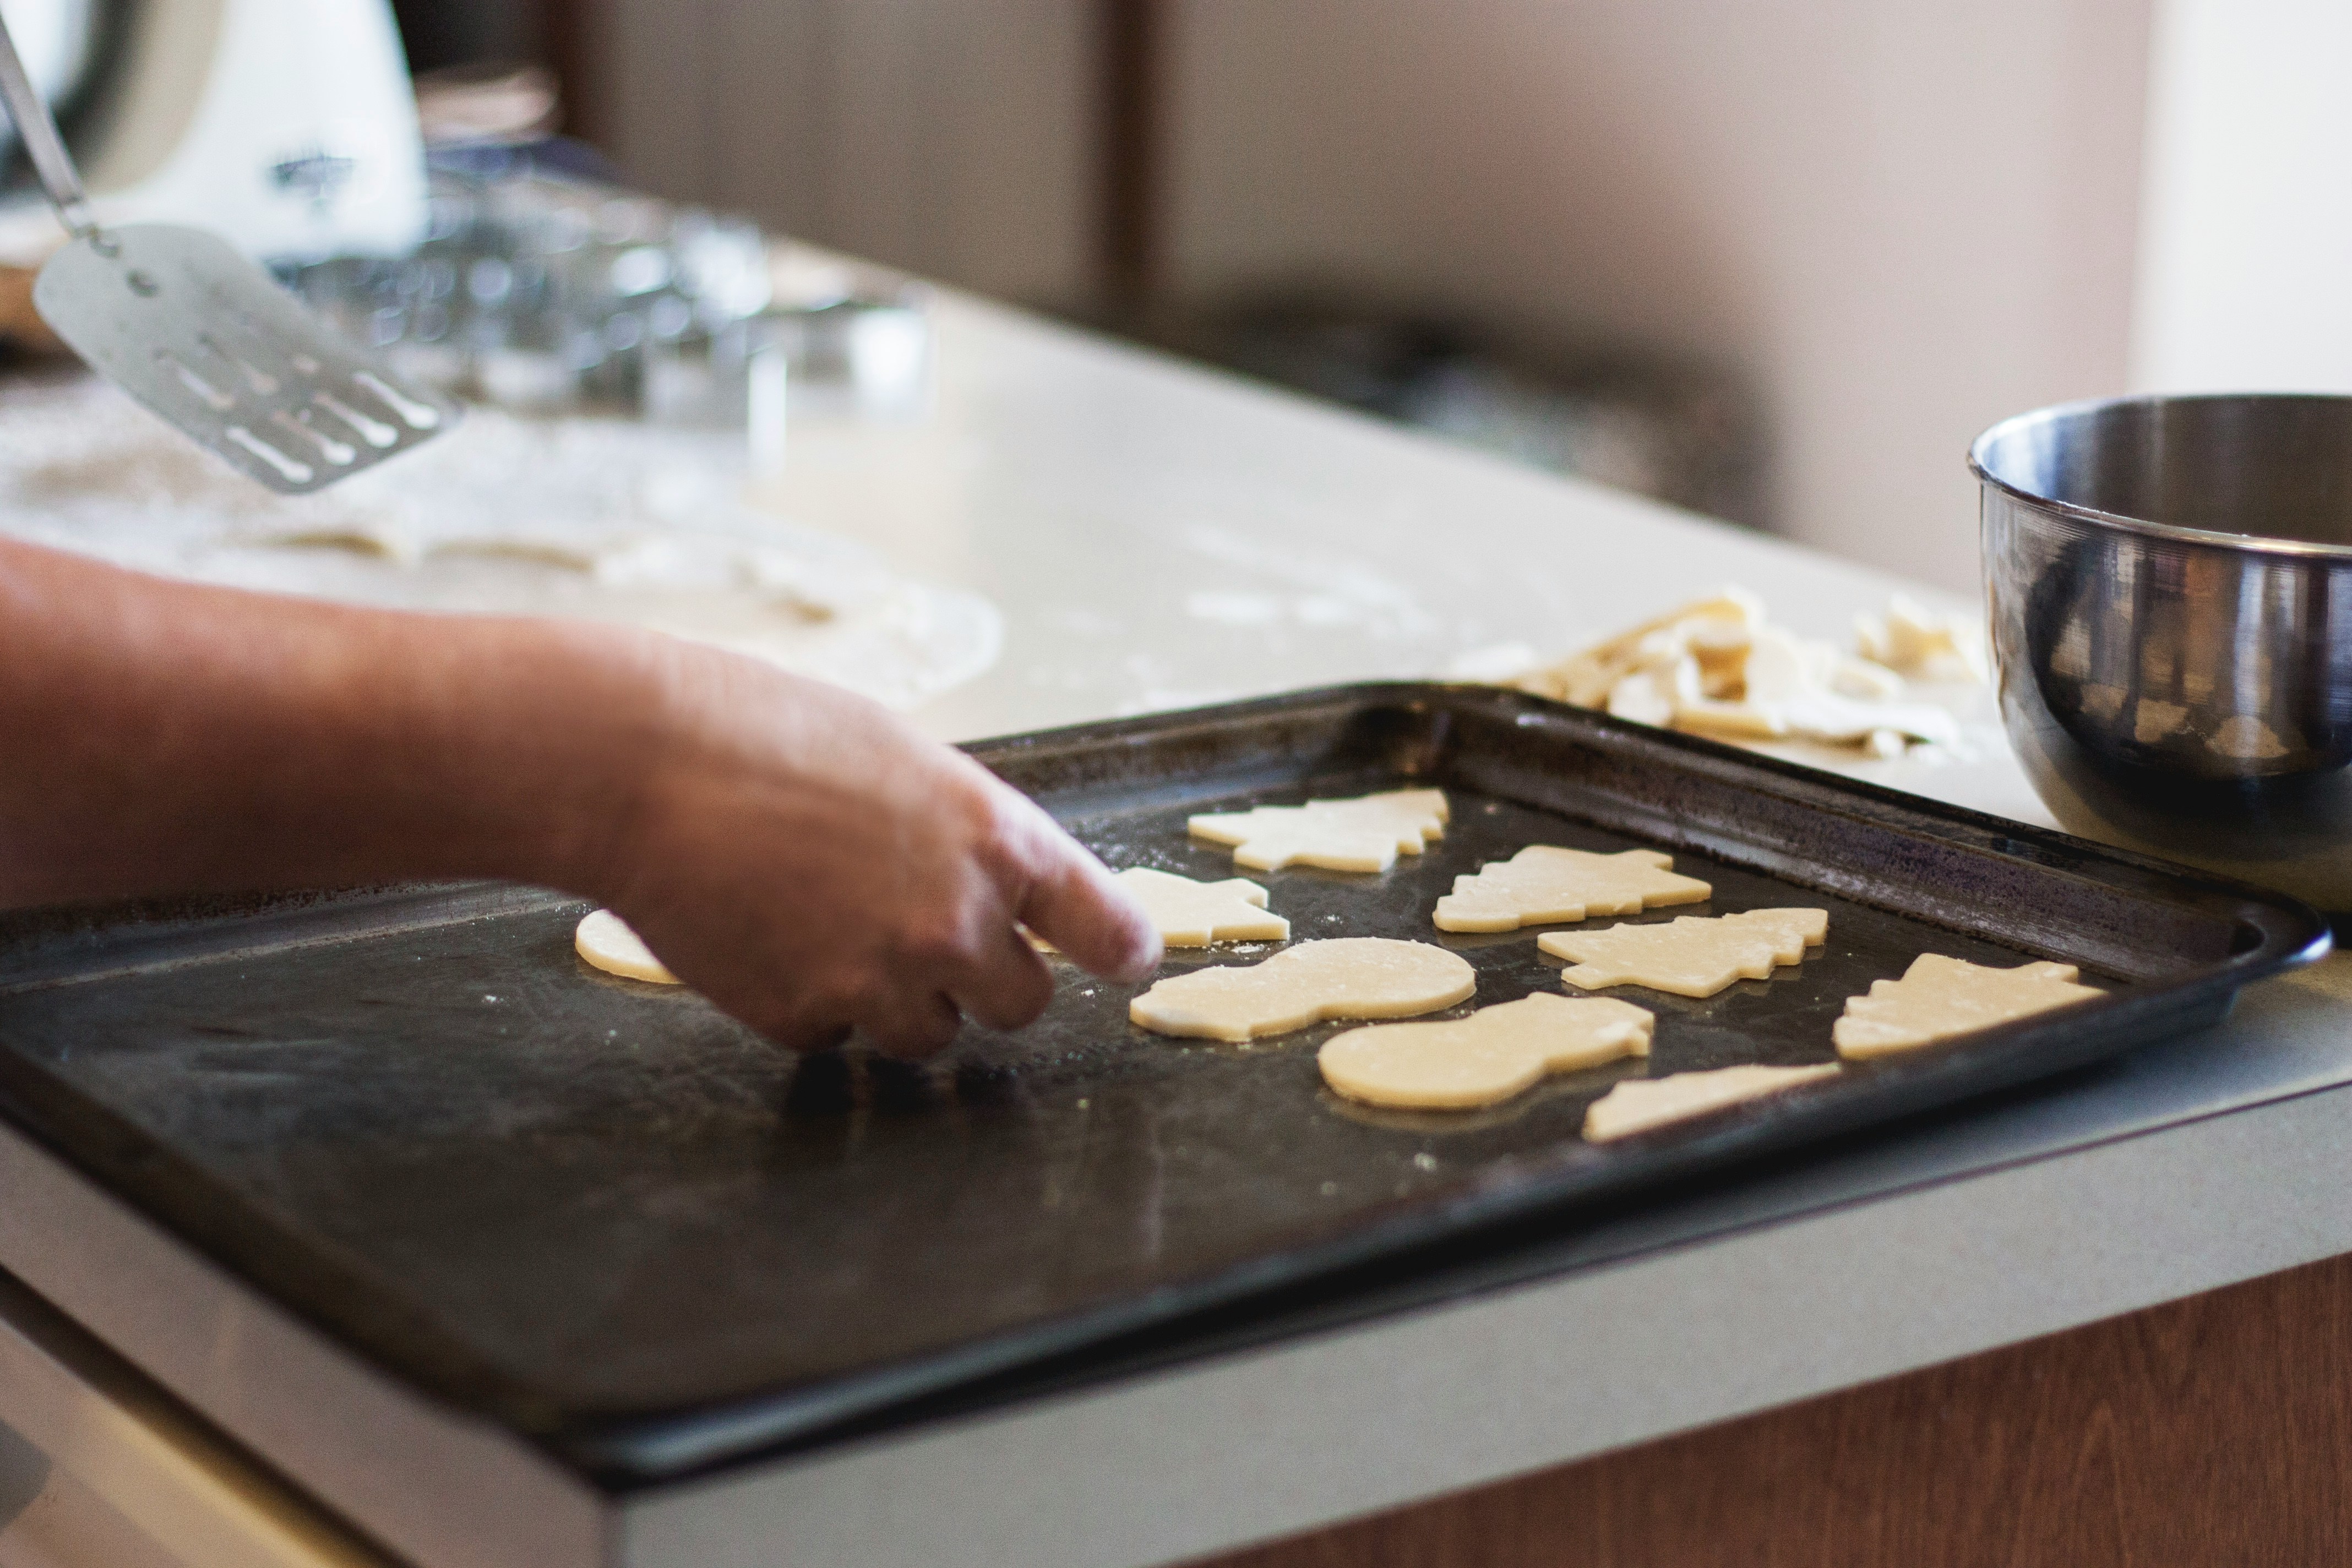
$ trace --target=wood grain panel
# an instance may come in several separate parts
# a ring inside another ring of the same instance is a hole
[[[2334,1259],[1948,1365],[1217,1560],[1217,1568],[2167,1568],[2173,1564],[2306,1564],[2352,1563],[2352,1257]]]

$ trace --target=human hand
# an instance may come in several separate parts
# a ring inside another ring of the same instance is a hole
[[[619,828],[568,881],[613,906],[680,979],[752,1027],[795,1049],[829,1043],[854,1026],[887,1053],[921,1056],[947,1045],[965,1015],[993,1027],[1018,1027],[1042,1013],[1054,990],[1050,968],[1014,927],[1024,923],[1083,967],[1108,979],[1141,980],[1158,963],[1161,944],[1147,916],[1102,866],[1037,806],[960,752],[928,740],[877,703],[746,659],[667,640],[649,643],[656,690],[642,773],[625,795]]]
[[[745,1021],[793,1047],[814,1046],[859,1025],[885,1049],[918,1053],[945,1045],[962,1014],[1002,1027],[1028,1022],[1051,999],[1051,971],[1014,928],[1022,921],[1097,974],[1140,979],[1157,962],[1160,942],[1147,918],[1097,862],[1018,793],[866,700],[707,647],[582,621],[388,612],[157,579],[63,552],[0,541],[0,907],[489,876],[592,895],[619,911],[678,976]]]

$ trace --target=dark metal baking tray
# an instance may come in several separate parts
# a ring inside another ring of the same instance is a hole
[[[795,1058],[737,1027],[693,995],[598,975],[569,951],[579,902],[533,889],[473,885],[0,917],[0,1111],[290,1310],[408,1382],[517,1429],[607,1485],[626,1488],[716,1465],[940,1392],[1270,1293],[1557,1214],[2044,1076],[2220,1019],[2240,986],[2325,952],[2326,923],[2294,900],[1732,750],[1492,689],[1396,684],[1340,689],[982,744],[979,756],[1045,803],[1113,864],[1230,876],[1230,852],[1186,838],[1189,810],[1412,784],[1443,784],[1454,811],[1444,840],[1376,879],[1293,869],[1265,878],[1296,937],[1368,933],[1444,942],[1477,967],[1480,1005],[1559,985],[1533,933],[1444,936],[1428,913],[1455,875],[1536,841],[1597,848],[1660,845],[1717,887],[1709,913],[1796,902],[1831,910],[1828,947],[1798,967],[1700,1001],[1626,991],[1660,1016],[1649,1072],[1832,1059],[1830,1027],[1846,998],[1927,950],[1996,963],[2057,957],[2112,992],[2099,1003],[1844,1073],[1777,1099],[1608,1147],[1580,1141],[1582,1109],[1633,1063],[1556,1079],[1498,1109],[1468,1115],[1384,1113],[1341,1102],[1320,1087],[1314,1050],[1339,1025],[1243,1047],[1150,1037],[1125,1022],[1129,990],[1067,973],[1047,1016],[1016,1034],[971,1029],[937,1062],[909,1067],[851,1049]],[[1171,953],[1167,968],[1251,961],[1247,950]]]

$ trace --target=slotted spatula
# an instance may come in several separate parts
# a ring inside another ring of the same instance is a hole
[[[70,240],[41,268],[32,295],[40,316],[78,354],[154,413],[249,477],[281,493],[306,493],[380,462],[452,426],[459,415],[454,402],[401,383],[387,368],[341,338],[220,238],[199,229],[151,223],[100,229],[57,126],[0,20],[0,95]]]

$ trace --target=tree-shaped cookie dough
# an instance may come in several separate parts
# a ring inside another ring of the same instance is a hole
[[[1703,901],[1712,895],[1709,883],[1672,872],[1673,857],[1649,848],[1601,854],[1549,846],[1528,846],[1511,858],[1455,879],[1453,893],[1437,900],[1433,919],[1439,929],[1453,931],[1500,931],[1529,925],[1642,912],[1643,909]]]
[[[1465,959],[1433,944],[1380,938],[1345,938],[1298,943],[1256,964],[1205,968],[1160,981],[1132,1001],[1129,1018],[1139,1026],[1165,1035],[1235,1041],[1299,1029],[1324,1019],[1404,1017],[1432,1012],[1469,998],[1475,991],[1475,972]]]
[[[1848,998],[1843,1015],[1833,1026],[1833,1039],[1841,1057],[1861,1058],[1907,1050],[2043,1011],[2095,998],[2105,993],[2076,983],[2079,971],[2074,965],[2040,961],[2011,968],[1988,967],[1937,954],[1923,954],[1916,957],[1900,980],[1876,980],[1866,995]]]
[[[1776,966],[1799,963],[1807,947],[1825,941],[1828,912],[1820,910],[1771,909],[1715,918],[1683,917],[1662,924],[1620,925],[1597,931],[1550,932],[1538,938],[1541,951],[1572,962],[1561,977],[1568,985],[1590,990],[1628,984],[1696,998],[1712,995],[1740,979],[1767,979]]]
[[[1588,1108],[1582,1134],[1590,1142],[1607,1142],[1675,1121],[1702,1115],[1746,1100],[1779,1093],[1797,1085],[1838,1073],[1837,1064],[1796,1067],[1739,1066],[1708,1071],[1682,1073],[1657,1079],[1622,1079],[1610,1091]]]
[[[1491,1105],[1517,1094],[1551,1074],[1570,1072],[1649,1051],[1654,1019],[1648,1011],[1615,999],[1574,999],[1542,994],[1478,1010],[1465,1020],[1377,1025],[1348,1031],[1325,1043],[1318,1057],[1326,1083],[1346,1098],[1374,1105],[1423,1109],[1467,1109]]]
[[[1297,864],[1352,872],[1384,872],[1401,854],[1420,855],[1426,844],[1442,837],[1448,818],[1447,802],[1441,789],[1391,791],[1356,798],[1310,801],[1300,806],[1261,806],[1246,812],[1192,816],[1187,824],[1192,835],[1234,847],[1236,864],[1256,869],[1272,870]]]

